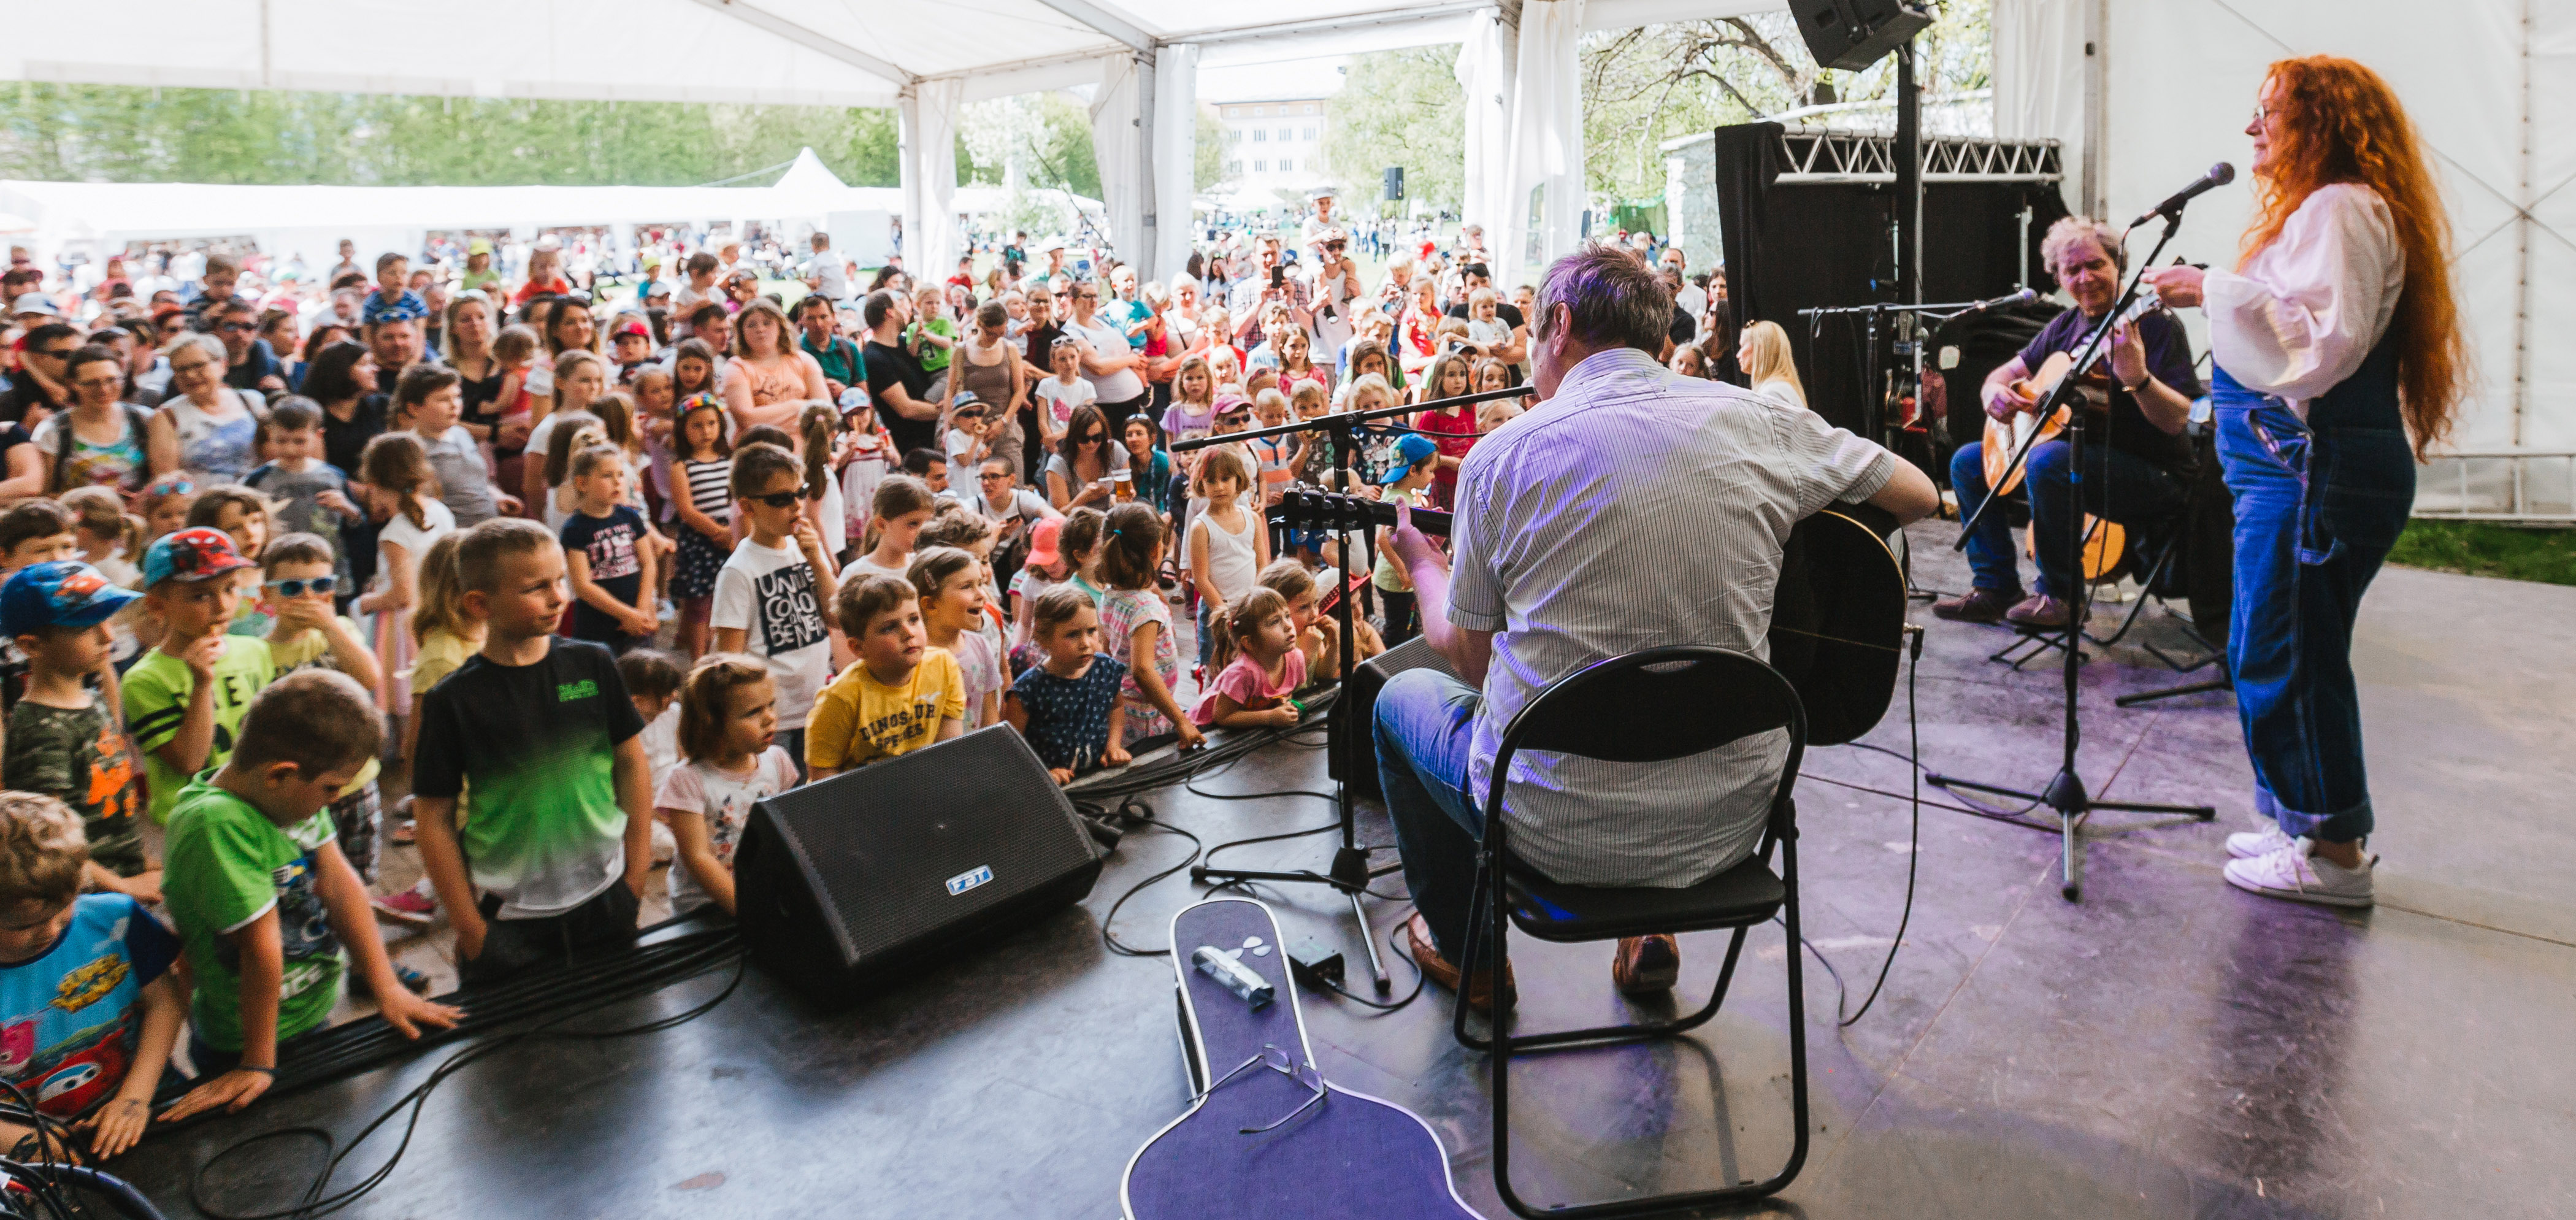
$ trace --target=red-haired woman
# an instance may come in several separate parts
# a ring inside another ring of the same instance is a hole
[[[2267,72],[2251,124],[2260,210],[2235,272],[2166,268],[2146,276],[2170,304],[2203,304],[2210,322],[2217,445],[2235,507],[2235,597],[2228,656],[2256,781],[2256,809],[2275,825],[2230,837],[2226,880],[2242,889],[2285,899],[2342,906],[2370,905],[2373,861],[2362,850],[2373,826],[2349,644],[2359,601],[2406,521],[2414,494],[2414,461],[2447,434],[2464,385],[2464,356],[2447,269],[2448,224],[2413,126],[2385,80],[2353,61],[2319,56],[2275,62]]]

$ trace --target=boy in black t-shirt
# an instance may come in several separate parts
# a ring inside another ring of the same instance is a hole
[[[562,965],[581,948],[632,941],[643,888],[652,865],[649,763],[640,734],[643,727],[607,649],[550,635],[564,608],[564,552],[538,522],[498,517],[466,532],[456,552],[462,609],[486,628],[483,649],[426,695],[415,754],[414,812],[422,861],[455,928],[460,971],[469,983],[481,983],[539,967]],[[456,799],[470,781],[474,793],[472,817],[461,829],[455,824]]]
[[[577,505],[560,533],[575,597],[571,637],[603,644],[620,653],[651,638],[659,625],[649,593],[655,588],[655,554],[642,516],[626,503],[628,471],[623,452],[611,445],[594,445],[579,452],[570,465]]]

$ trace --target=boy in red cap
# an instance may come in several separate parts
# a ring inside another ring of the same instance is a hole
[[[152,821],[164,825],[181,789],[198,774],[226,762],[250,701],[275,678],[268,642],[255,636],[226,636],[239,607],[240,592],[232,573],[251,566],[223,530],[201,527],[180,530],[152,542],[142,563],[145,603],[168,627],[162,642],[126,672],[121,697],[129,729],[145,756]]]

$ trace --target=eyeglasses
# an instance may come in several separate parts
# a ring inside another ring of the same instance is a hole
[[[333,593],[337,585],[336,575],[324,575],[307,579],[286,579],[266,581],[263,586],[286,598],[300,597],[308,591],[325,595]]]
[[[2252,113],[2252,123],[2258,126],[2264,124],[2273,113],[2265,105],[2258,103]]]
[[[1284,1117],[1265,1126],[1239,1128],[1239,1134],[1248,1135],[1263,1133],[1286,1124],[1325,1100],[1330,1088],[1311,1063],[1293,1061],[1288,1052],[1274,1044],[1265,1044],[1262,1051],[1252,1056],[1213,1082],[1199,1096],[1203,1098],[1231,1082],[1248,1069],[1260,1066],[1287,1076],[1310,1091],[1308,1099]]]
[[[762,504],[774,509],[784,509],[797,506],[804,499],[801,490],[788,491],[757,496],[747,496],[742,499]]]
[[[228,333],[249,333],[256,330],[256,323],[232,322],[219,323],[219,329]]]
[[[121,379],[111,377],[107,378],[83,378],[73,382],[75,389],[87,389],[113,390],[120,388],[122,384]]]
[[[43,349],[33,350],[31,354],[41,355],[51,359],[62,360],[68,359],[78,349],[75,347],[60,347],[62,348]]]
[[[1010,472],[984,472],[978,476],[981,481],[1008,481],[1011,477]]]

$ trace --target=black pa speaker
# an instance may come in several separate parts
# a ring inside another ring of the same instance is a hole
[[[1931,14],[1922,6],[1902,0],[1791,0],[1791,7],[1800,32],[1813,57],[1824,68],[1849,71],[1863,70],[1899,47],[1932,22]]]
[[[998,725],[771,797],[754,805],[734,862],[740,935],[757,961],[818,999],[837,1005],[859,999],[864,983],[924,962],[957,942],[1008,930],[1084,898],[1103,865],[1068,798],[1015,730]]]
[[[1428,637],[1418,637],[1357,665],[1342,697],[1337,698],[1328,712],[1328,769],[1331,777],[1345,783],[1353,794],[1382,799],[1373,736],[1373,707],[1379,692],[1394,674],[1427,667],[1456,677],[1453,666],[1429,644]],[[1357,774],[1345,775],[1342,768],[1344,742],[1350,742]]]
[[[1384,170],[1384,200],[1389,201],[1399,201],[1405,199],[1405,172],[1402,166],[1390,166]]]

